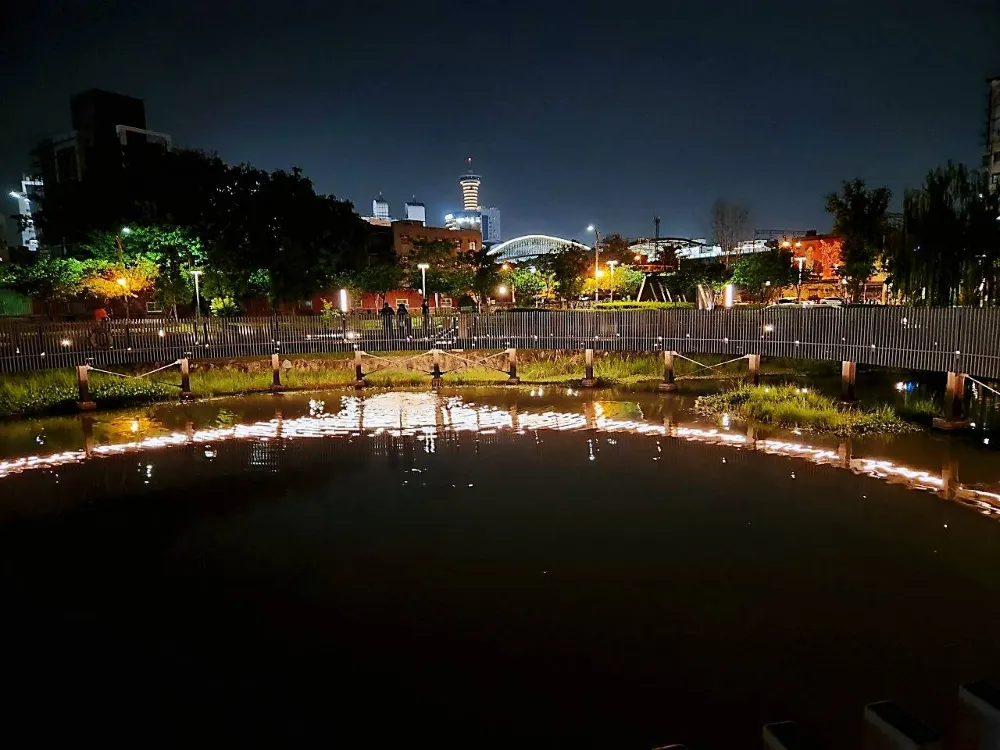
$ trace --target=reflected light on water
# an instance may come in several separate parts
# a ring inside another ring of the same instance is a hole
[[[323,401],[310,401],[309,416],[273,419],[259,422],[181,432],[77,450],[0,461],[0,478],[35,469],[48,469],[96,458],[191,445],[205,445],[205,456],[215,456],[213,444],[231,440],[312,439],[366,435],[415,436],[430,445],[445,432],[472,432],[489,435],[501,431],[526,432],[595,430],[600,432],[655,436],[756,451],[837,467],[886,481],[902,483],[911,488],[945,493],[970,505],[986,515],[1000,516],[1000,494],[949,482],[946,477],[879,458],[853,458],[842,451],[779,439],[760,439],[728,430],[676,424],[657,424],[638,420],[607,417],[602,402],[584,402],[581,413],[551,410],[530,412],[467,403],[457,396],[442,399],[431,393],[387,393],[368,397],[342,396],[339,412],[327,413]],[[590,442],[590,460],[597,459]]]

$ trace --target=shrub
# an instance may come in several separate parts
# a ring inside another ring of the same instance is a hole
[[[743,419],[784,427],[802,427],[844,435],[852,434],[905,432],[915,428],[902,420],[892,407],[885,405],[870,409],[856,407],[844,408],[836,401],[816,392],[790,384],[775,386],[744,386],[720,393],[699,397],[695,406],[701,413],[714,415],[728,413]]]

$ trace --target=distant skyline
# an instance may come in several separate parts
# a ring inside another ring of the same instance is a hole
[[[632,236],[651,234],[658,214],[663,235],[707,236],[710,207],[717,196],[750,204],[755,228],[829,229],[822,196],[856,175],[893,189],[896,209],[905,187],[917,187],[928,170],[949,160],[980,165],[987,76],[1000,74],[1000,5],[992,0],[842,2],[835,5],[709,0],[636,10],[565,2],[468,5],[456,2],[384,3],[343,9],[319,2],[204,4],[182,0],[160,7],[117,0],[69,4],[38,0],[11,14],[4,39],[16,62],[5,86],[5,125],[0,143],[0,176],[5,192],[17,188],[31,148],[41,138],[70,131],[68,97],[95,86],[145,99],[148,128],[172,134],[175,145],[217,152],[224,160],[272,169],[300,166],[320,190],[351,200],[362,215],[381,191],[398,217],[412,195],[427,205],[428,223],[439,225],[462,204],[458,180],[470,157],[482,178],[481,203],[500,208],[504,238],[535,232],[587,240],[586,225]],[[17,210],[5,197],[4,214]]]

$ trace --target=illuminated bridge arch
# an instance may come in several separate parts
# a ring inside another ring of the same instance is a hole
[[[591,248],[574,240],[539,234],[532,234],[510,239],[493,247],[489,252],[493,257],[501,261],[521,262],[533,259],[556,251],[561,248],[568,246],[585,249]]]

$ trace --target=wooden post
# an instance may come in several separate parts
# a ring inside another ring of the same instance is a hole
[[[85,454],[88,458],[92,455],[93,447],[93,430],[94,418],[90,415],[85,415],[81,417],[81,424],[84,441],[84,450]]]
[[[954,460],[946,460],[942,467],[942,483],[940,493],[941,496],[949,500],[955,500],[960,483],[958,476],[958,462]]]
[[[759,385],[760,381],[761,354],[750,354],[747,355],[749,371],[753,385]]]
[[[79,397],[77,405],[80,410],[87,411],[96,409],[96,404],[91,399],[89,388],[89,365],[79,365],[77,368],[77,374]]]
[[[272,390],[281,389],[280,366],[281,366],[279,354],[277,353],[272,353],[271,357],[272,377]]]
[[[355,384],[355,388],[360,389],[364,387],[364,376],[362,366],[362,360],[363,352],[360,350],[355,350],[355,378],[356,376]]]
[[[848,360],[842,361],[842,385],[841,400],[844,402],[854,402],[856,399],[856,362]]]
[[[582,382],[582,387],[594,387],[596,384],[596,380],[594,377],[594,370],[593,366],[594,350],[589,348],[585,350],[585,377]]]
[[[884,701],[866,705],[864,712],[864,733],[862,747],[866,750],[896,750],[900,748],[908,748],[912,750],[942,750],[940,736],[893,701]]]
[[[432,372],[432,379],[431,384],[432,388],[440,388],[443,384],[442,374],[440,364],[441,350],[435,348],[432,352],[433,361]]]
[[[966,407],[966,374],[957,372],[948,372],[945,399],[945,416],[941,418],[933,418],[933,424],[935,428],[946,430],[966,429],[971,426],[971,422],[967,416]]]
[[[671,350],[663,350],[663,357],[664,366],[663,373],[663,380],[659,385],[660,392],[670,392],[678,390],[675,381],[674,364],[675,352]]]
[[[852,444],[847,441],[839,443],[838,450],[838,455],[842,468],[850,469],[853,457]]]
[[[191,398],[190,379],[190,370],[189,361],[186,357],[178,360],[181,378],[181,398]]]
[[[508,363],[509,367],[507,384],[512,385],[518,385],[520,382],[517,372],[517,355],[515,347],[508,349]]]

